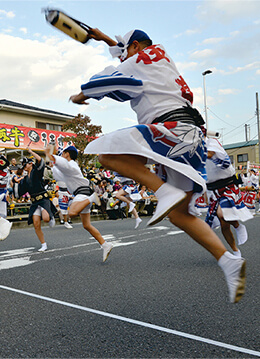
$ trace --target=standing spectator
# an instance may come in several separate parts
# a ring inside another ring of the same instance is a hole
[[[19,167],[17,163],[16,158],[12,158],[9,166],[9,171],[10,169],[11,174],[15,173]]]

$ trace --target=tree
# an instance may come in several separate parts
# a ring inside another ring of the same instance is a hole
[[[77,160],[81,170],[87,166],[91,160],[95,158],[95,155],[90,155],[84,154],[84,150],[88,143],[92,141],[96,138],[98,134],[102,133],[102,128],[103,127],[91,124],[91,120],[88,116],[79,114],[75,118],[66,122],[62,127],[62,131],[67,132],[65,131],[70,131],[77,135],[76,137],[72,136],[66,136],[63,140],[64,142],[68,142],[72,141],[79,152]]]

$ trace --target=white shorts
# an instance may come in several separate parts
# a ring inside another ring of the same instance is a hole
[[[193,181],[186,176],[180,173],[175,171],[168,167],[165,167],[165,170],[167,174],[167,183],[169,183],[171,185],[181,189],[186,192],[188,192],[193,190]]]
[[[61,214],[66,215],[68,214],[68,210],[62,209],[60,209]]]
[[[42,211],[44,208],[40,206],[38,206],[34,212],[33,215],[36,215],[41,217],[42,215]]]
[[[89,199],[89,196],[81,194],[79,194],[75,196],[72,202],[72,204],[75,202],[80,202],[84,200]],[[90,213],[92,205],[92,203],[91,203],[85,207],[80,213],[81,214],[83,214]]]

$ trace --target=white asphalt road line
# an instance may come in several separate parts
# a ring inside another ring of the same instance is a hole
[[[73,304],[68,302],[57,300],[52,298],[39,295],[32,293],[9,287],[0,285],[0,289],[2,289],[31,297],[50,302],[57,304],[91,313],[110,318],[118,320],[132,324],[156,330],[170,334],[201,342],[223,348],[235,351],[260,357],[260,352],[241,347],[236,346],[202,337],[199,336],[178,331],[164,327],[125,317],[97,310],[86,307]]]

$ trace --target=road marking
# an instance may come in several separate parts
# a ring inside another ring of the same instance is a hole
[[[36,261],[30,261],[30,257],[23,257],[25,258],[21,258],[11,259],[5,260],[0,263],[0,270],[5,269],[10,269],[12,268],[24,266],[34,263]]]
[[[32,247],[28,247],[30,248],[25,248],[12,250],[4,251],[0,252],[0,258],[11,257],[21,255],[27,254],[27,255],[33,250],[35,249]]]
[[[82,248],[81,253],[85,253],[98,250],[101,248],[97,247],[97,241],[92,241],[94,242],[75,245],[68,247],[50,249],[45,252],[35,252],[33,247],[21,249],[0,252],[0,270],[4,269],[8,269],[15,268],[44,261],[50,260],[57,259],[69,256],[78,255],[78,253],[58,254],[60,252],[69,251],[75,249]],[[115,248],[116,247],[133,245],[139,243],[162,238],[163,240],[166,236],[179,234],[184,232],[179,230],[180,231],[172,231],[164,233],[160,233],[156,238],[147,236],[152,233],[152,231],[148,232],[146,231],[145,235],[141,232],[137,233],[133,235],[125,236],[120,236],[119,235],[117,239],[113,234],[107,234],[103,236],[103,238],[112,242]],[[137,239],[131,241],[125,242],[121,241],[124,239],[131,238],[135,237]],[[155,227],[156,229],[161,230],[169,230],[169,227]],[[58,253],[55,255],[48,258],[48,254],[53,254]],[[83,249],[89,246],[93,247],[86,250]],[[92,236],[88,239],[94,239]],[[29,259],[33,256],[33,260]],[[7,257],[8,259],[4,259]]]
[[[260,352],[245,348],[236,346],[206,338],[191,334],[175,330],[145,322],[121,316],[86,307],[63,301],[44,296],[39,295],[32,293],[9,287],[0,285],[0,289],[2,289],[31,297],[61,305],[72,308],[114,319],[155,330],[178,336],[197,341],[223,348],[239,352],[256,356],[260,357]]]

